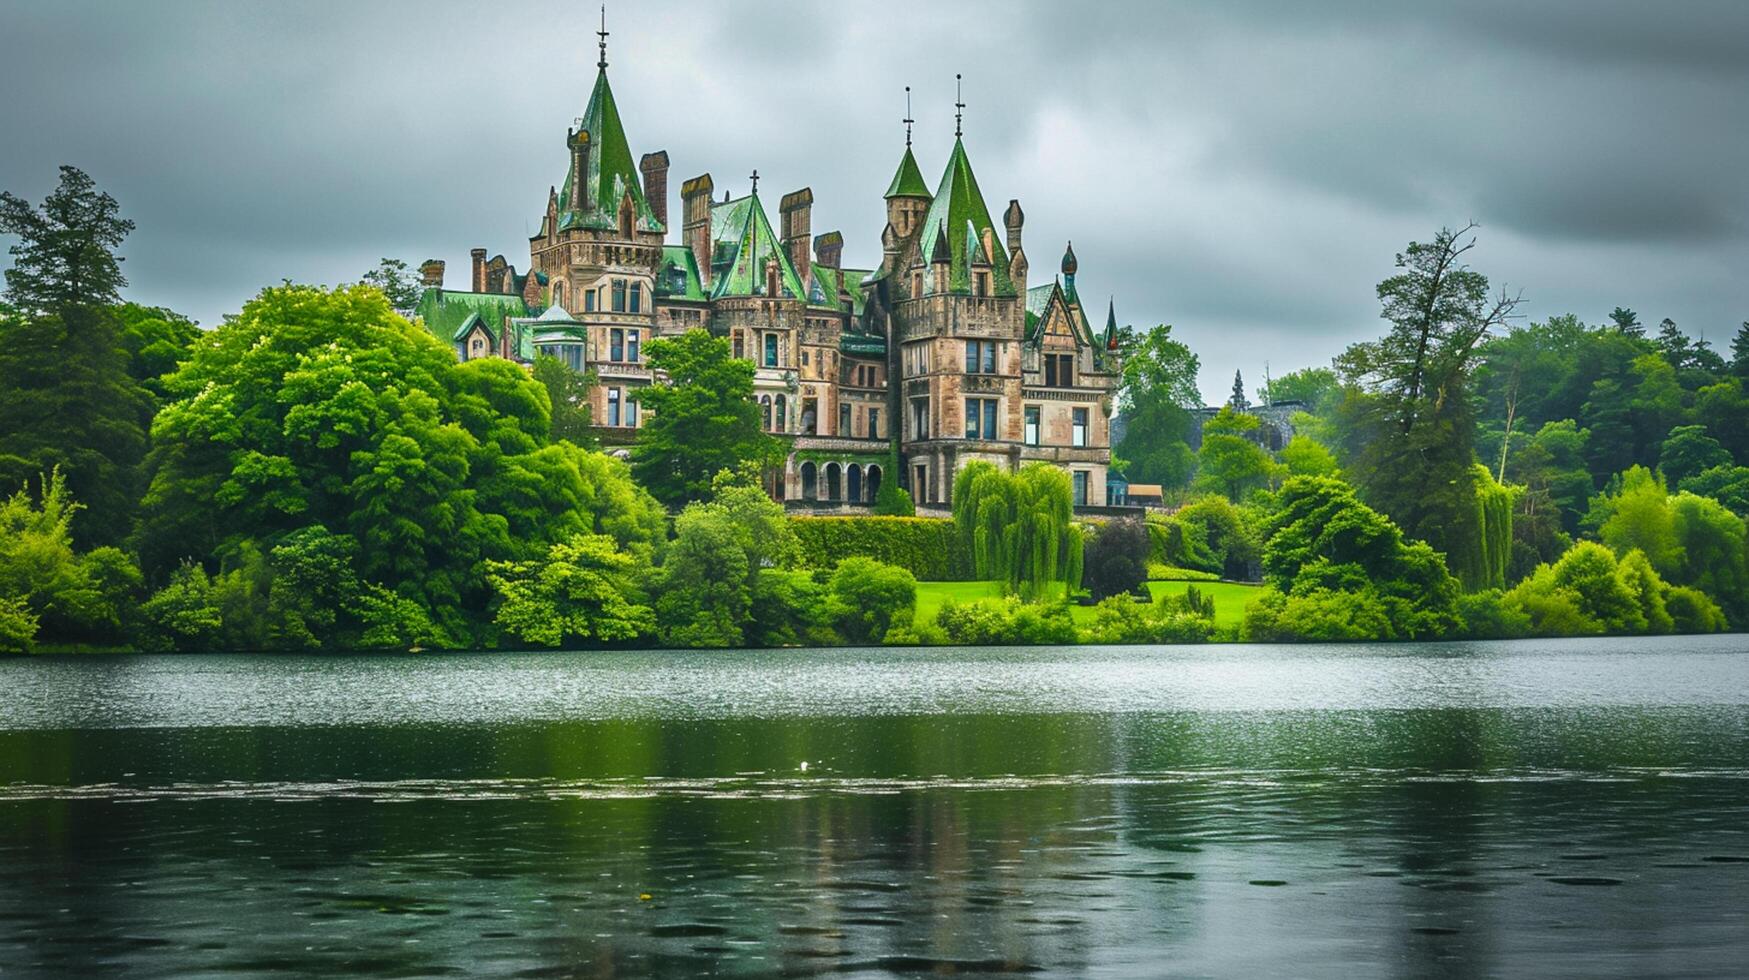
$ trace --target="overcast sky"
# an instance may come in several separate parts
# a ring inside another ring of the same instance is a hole
[[[1525,296],[1532,319],[1569,311],[1595,323],[1623,304],[1652,324],[1667,316],[1720,346],[1749,314],[1749,2],[1485,0],[1071,4],[1049,3],[616,3],[608,9],[610,75],[634,153],[668,150],[672,216],[681,180],[710,171],[718,189],[742,193],[755,166],[769,202],[802,185],[814,188],[814,232],[842,229],[851,266],[878,261],[884,190],[902,150],[903,86],[914,87],[917,158],[933,184],[952,142],[955,71],[965,74],[965,144],[996,220],[1009,197],[1021,199],[1034,283],[1055,272],[1066,239],[1074,239],[1084,298],[1115,296],[1120,323],[1169,323],[1201,355],[1208,398],[1223,399],[1238,368],[1253,389],[1263,375],[1326,362],[1347,343],[1381,331],[1374,289],[1406,242],[1473,218],[1482,224],[1473,266]],[[466,288],[468,248],[481,245],[527,268],[526,239],[565,168],[564,130],[583,109],[595,74],[597,8],[585,3],[113,2],[3,0],[0,20],[0,187],[40,200],[65,162],[85,168],[139,226],[124,248],[130,299],[173,307],[211,326],[267,283],[353,281],[380,256],[447,259],[451,287]]]

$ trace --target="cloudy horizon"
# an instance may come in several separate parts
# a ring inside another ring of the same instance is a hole
[[[1253,391],[1263,375],[1327,362],[1347,344],[1382,331],[1374,289],[1406,242],[1473,219],[1481,224],[1473,266],[1523,295],[1529,319],[1570,312],[1598,323],[1618,304],[1724,346],[1749,311],[1749,3],[1518,3],[1490,0],[1455,6],[1264,0],[1234,4],[1107,4],[1075,12],[1040,2],[828,8],[797,2],[747,8],[689,4],[609,5],[609,73],[634,154],[669,152],[671,218],[682,180],[709,171],[718,189],[742,194],[755,167],[769,208],[786,191],[812,186],[814,231],[842,230],[848,266],[878,262],[884,191],[903,149],[904,85],[913,86],[916,155],[933,185],[953,143],[954,73],[965,74],[965,143],[993,218],[1018,197],[1034,283],[1054,275],[1066,240],[1074,240],[1082,295],[1137,327],[1165,322],[1201,356],[1205,397],[1224,399],[1237,369]],[[480,245],[526,269],[526,241],[565,167],[564,130],[582,110],[595,76],[597,7],[585,5],[163,3],[142,5],[81,1],[0,9],[0,62],[10,97],[0,111],[0,188],[40,200],[63,163],[84,168],[139,226],[123,248],[130,300],[171,307],[211,326],[268,283],[353,281],[381,257],[446,259],[450,287],[466,287],[468,249]]]

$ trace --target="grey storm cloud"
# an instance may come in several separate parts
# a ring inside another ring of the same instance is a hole
[[[791,3],[615,3],[608,11],[610,73],[635,153],[667,149],[678,181],[709,170],[719,189],[743,190],[754,167],[771,193],[812,186],[815,230],[842,229],[852,264],[878,258],[883,192],[902,147],[903,85],[913,85],[918,159],[933,179],[952,144],[954,72],[965,74],[966,142],[988,201],[1022,200],[1034,277],[1053,274],[1065,240],[1074,239],[1084,295],[1113,294],[1121,321],[1169,324],[1203,356],[1205,392],[1222,398],[1236,368],[1249,379],[1326,361],[1347,343],[1380,331],[1374,287],[1406,242],[1472,218],[1482,223],[1476,268],[1525,295],[1533,318],[1571,311],[1594,322],[1618,304],[1722,340],[1749,311],[1749,3],[1615,0],[1175,3]],[[455,286],[469,247],[482,245],[526,266],[525,240],[564,166],[563,132],[585,103],[594,72],[597,8],[575,3],[112,2],[0,5],[0,187],[35,198],[49,190],[61,162],[86,168],[139,225],[125,250],[132,297],[216,322],[268,282],[352,280],[382,256],[448,258]]]

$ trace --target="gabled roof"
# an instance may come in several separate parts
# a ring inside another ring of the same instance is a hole
[[[657,270],[654,284],[655,294],[660,297],[690,301],[702,301],[708,298],[703,290],[702,282],[695,255],[690,247],[683,245],[664,245],[661,262]]]
[[[583,149],[584,173],[578,174],[574,154],[558,199],[559,224],[560,230],[576,227],[610,229],[617,228],[621,202],[629,193],[637,215],[636,226],[645,231],[665,231],[665,226],[657,220],[642,190],[635,165],[604,67],[599,70],[596,82],[578,129],[573,138]]]
[[[450,338],[452,342],[460,342],[476,328],[483,328],[490,340],[496,343],[497,331],[483,321],[477,312],[470,312],[467,316],[456,328]]]
[[[766,288],[765,268],[774,259],[778,265],[780,297],[806,298],[807,292],[786,251],[773,231],[757,193],[713,205],[711,216],[714,245],[711,299],[729,296],[764,296]]]
[[[1001,235],[997,233],[979,189],[961,140],[957,139],[938,188],[924,220],[917,259],[928,267],[937,248],[945,249],[948,259],[948,283],[933,283],[934,268],[925,268],[930,291],[970,291],[971,265],[982,254],[982,247],[970,248],[970,244],[988,238],[991,254],[983,257],[990,263],[994,296],[1015,296],[1015,289],[1008,273],[1008,258]]]
[[[1026,292],[1026,326],[1025,335],[1029,343],[1036,343],[1042,338],[1044,327],[1053,305],[1060,305],[1078,343],[1100,348],[1072,291],[1072,283],[1066,284],[1059,280],[1029,288]]]
[[[477,315],[495,339],[506,318],[521,318],[529,316],[530,310],[520,295],[449,291],[438,288],[428,288],[423,293],[414,311],[433,335],[447,343],[454,343],[459,337],[458,332],[471,315]]]
[[[916,197],[927,198],[931,196],[911,149],[908,144],[899,166],[884,197],[890,199],[901,197]]]

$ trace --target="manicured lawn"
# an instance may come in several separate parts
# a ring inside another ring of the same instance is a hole
[[[1182,594],[1187,586],[1194,585],[1204,594],[1211,596],[1215,603],[1217,625],[1223,626],[1236,625],[1242,620],[1244,607],[1261,593],[1261,586],[1219,582],[1150,581],[1147,586],[1156,598]],[[933,622],[937,612],[948,598],[961,603],[1001,597],[1001,589],[995,581],[969,581],[965,582],[918,582],[916,622]],[[1092,606],[1071,605],[1070,612],[1077,625],[1085,625],[1091,621],[1094,611]]]
[[[1213,598],[1215,605],[1215,619],[1218,626],[1236,626],[1242,619],[1245,606],[1259,596],[1263,590],[1263,586],[1221,582],[1150,581],[1147,586],[1156,599],[1164,596],[1181,595],[1188,586],[1194,585],[1200,592]]]
[[[933,622],[937,612],[947,599],[952,599],[959,604],[989,598],[998,598],[1003,594],[996,581],[960,581],[956,582],[918,582],[915,622]]]

